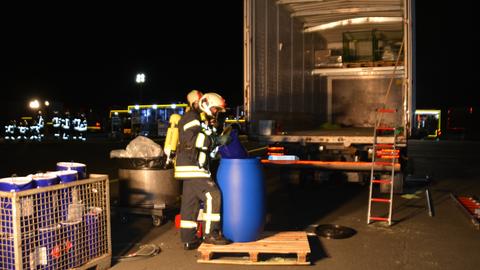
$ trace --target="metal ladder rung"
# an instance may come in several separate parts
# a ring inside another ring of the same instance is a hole
[[[372,198],[371,201],[374,202],[390,203],[391,201],[390,199],[378,198]]]
[[[384,159],[398,159],[399,157],[399,155],[382,155],[379,157],[377,158]]]
[[[389,221],[389,218],[377,217],[371,217],[368,219],[372,220],[377,221]]]
[[[384,154],[382,153],[391,154],[398,154],[399,152],[399,150],[397,149],[388,149],[382,148],[378,150],[377,149],[377,153]]]
[[[372,183],[388,184],[391,184],[392,181],[390,180],[372,180]]]

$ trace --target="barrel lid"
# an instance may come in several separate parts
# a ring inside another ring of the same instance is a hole
[[[0,179],[0,183],[5,183],[15,185],[24,185],[29,183],[32,182],[32,177],[30,176],[25,176],[21,177],[12,177],[2,178]]]
[[[72,162],[58,162],[57,165],[58,166],[71,168],[86,167],[86,165],[82,163]]]
[[[55,179],[57,178],[57,174],[52,172],[49,172],[45,173],[39,173],[32,175],[32,179],[35,180],[46,180]]]
[[[75,170],[67,169],[69,170],[62,170],[53,172],[58,176],[60,176],[69,175],[77,174],[79,173]]]

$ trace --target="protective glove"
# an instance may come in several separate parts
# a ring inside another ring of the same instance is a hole
[[[216,138],[216,144],[219,145],[226,145],[230,143],[232,139],[231,138],[229,135],[221,135]]]

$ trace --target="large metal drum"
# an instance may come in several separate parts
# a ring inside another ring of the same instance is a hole
[[[180,185],[179,181],[174,179],[173,173],[173,169],[119,169],[119,188],[120,202],[122,206],[153,208],[164,208],[176,204],[179,198],[180,192]]]

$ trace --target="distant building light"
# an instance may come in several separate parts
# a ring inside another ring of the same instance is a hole
[[[140,108],[140,106],[139,105],[135,105],[134,109],[135,108],[137,110],[141,109]]]
[[[30,108],[34,109],[38,109],[40,106],[40,104],[38,100],[32,100],[34,101],[30,101],[29,106]]]
[[[174,109],[176,108],[176,104],[171,104],[171,108]]]
[[[153,103],[152,108],[156,110],[157,109],[157,105],[155,103],[154,105]]]
[[[117,116],[118,116],[118,112],[114,112],[114,115]]]
[[[46,107],[47,105],[47,108],[50,104],[49,101],[45,101],[44,103]]]
[[[132,114],[132,111],[130,110],[127,112],[130,114]]]
[[[136,75],[136,82],[139,83],[144,83],[145,81],[145,75],[144,73],[140,73]]]

